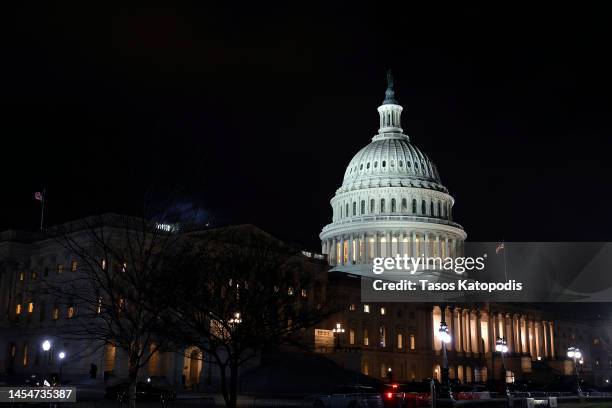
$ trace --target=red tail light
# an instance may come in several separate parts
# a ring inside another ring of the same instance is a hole
[[[388,399],[392,399],[393,397],[393,393],[389,392],[387,392],[386,394],[385,392],[385,397]]]

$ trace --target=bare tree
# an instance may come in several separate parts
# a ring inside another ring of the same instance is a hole
[[[165,280],[172,277],[167,272],[167,260],[182,236],[172,225],[161,225],[137,218],[109,214],[99,217],[91,217],[47,231],[59,243],[76,257],[78,265],[71,265],[72,270],[45,280],[44,290],[49,294],[66,301],[72,315],[68,325],[62,328],[62,336],[87,341],[93,346],[111,345],[124,352],[128,359],[129,396],[130,406],[135,407],[136,385],[140,369],[146,365],[151,357],[161,350],[170,348],[169,340],[156,335],[161,313],[166,306],[162,301],[169,298],[159,293],[164,290]]]
[[[166,292],[173,299],[167,303],[172,305],[164,315],[166,335],[183,344],[197,346],[219,369],[220,388],[227,407],[236,407],[238,388],[239,372],[246,362],[254,358],[263,350],[288,342],[298,345],[305,335],[305,330],[329,315],[332,311],[322,303],[323,295],[314,293],[318,273],[325,269],[312,267],[298,251],[255,228],[249,227],[233,227],[192,234],[176,258],[176,265],[171,269],[181,271],[175,276],[174,285]]]

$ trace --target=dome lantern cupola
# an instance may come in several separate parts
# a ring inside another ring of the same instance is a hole
[[[385,98],[381,106],[378,107],[378,111],[380,116],[380,121],[379,134],[392,133],[402,133],[403,131],[401,127],[401,113],[403,109],[401,105],[398,104],[395,95],[394,82],[391,70],[387,70],[387,89],[385,93]]]

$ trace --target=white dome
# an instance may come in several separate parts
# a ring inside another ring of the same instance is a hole
[[[352,158],[345,172],[343,182],[330,202],[333,210],[332,222],[324,227],[320,235],[323,253],[328,254],[330,263],[344,271],[361,274],[374,257],[406,254],[410,256],[439,255],[455,256],[461,253],[466,234],[462,227],[452,220],[453,198],[442,184],[436,167],[428,157],[412,144],[401,128],[401,114],[403,109],[395,99],[392,78],[388,76],[389,84],[383,104],[378,107],[380,122],[378,134]]]
[[[408,137],[403,134],[386,134],[375,136],[372,142],[363,148],[353,157],[346,170],[342,186],[337,193],[358,189],[377,187],[418,187],[447,192],[447,190],[441,183],[437,168],[430,159],[415,146],[410,143]]]

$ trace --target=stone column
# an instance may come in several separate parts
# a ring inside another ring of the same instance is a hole
[[[464,350],[467,352],[471,352],[471,341],[469,321],[469,311],[467,310],[463,310],[463,328],[464,334],[463,338],[464,346]]]
[[[369,257],[370,246],[369,242],[369,238],[367,233],[364,233],[363,236],[364,242],[363,246],[364,250],[363,256],[362,263],[369,263],[370,258]]]
[[[482,329],[481,312],[478,308],[475,313],[476,318],[475,320],[476,324],[476,328],[477,344],[478,348],[477,349],[479,353],[483,354],[484,352],[483,342]]]
[[[344,265],[345,263],[344,258],[345,260],[344,253],[344,244],[345,240],[343,235],[340,239],[340,265]]]
[[[550,355],[551,359],[554,359],[555,357],[554,336],[554,330],[553,323],[551,320],[549,323],[550,344]]]
[[[452,309],[449,307],[445,307],[444,314],[444,319],[447,325],[447,327],[451,328],[452,326],[452,322],[453,316]],[[450,342],[446,344],[447,351],[449,351],[453,348],[451,343]],[[450,329],[448,330],[452,333]]]
[[[349,236],[348,245],[348,263],[349,265],[353,263],[354,255],[354,249],[353,245],[354,241],[354,236],[352,235]]]
[[[374,254],[375,252],[375,257],[380,257],[381,255],[380,245],[381,245],[378,231],[376,231],[375,233],[374,231],[375,236],[375,240],[374,244],[375,248]]]
[[[387,257],[391,257],[395,254],[392,254],[392,236],[393,236],[391,232],[387,232],[386,235],[386,251]]]
[[[543,354],[544,358],[548,358],[549,356],[549,343],[547,325],[548,327],[548,322],[544,320],[542,320],[541,325],[542,323],[542,327],[543,337],[542,335],[543,343]]]
[[[461,328],[460,324],[461,320],[460,313],[461,315],[461,308],[455,307],[453,311],[453,328],[452,332],[454,340],[455,345],[455,349],[458,353],[462,351],[461,344]]]
[[[509,352],[514,352],[515,350],[514,337],[514,332],[512,319],[512,315],[508,313],[505,317],[506,321],[506,338]]]
[[[401,231],[398,236],[398,253],[402,256],[407,253],[406,249],[406,245],[404,244],[405,234],[403,231]]]
[[[332,247],[330,252],[331,258],[331,263],[332,265],[336,265],[337,263],[337,239],[334,237],[332,240]]]
[[[361,235],[361,240],[359,244],[359,263],[363,264],[367,262],[367,239],[367,234],[363,233]]]

